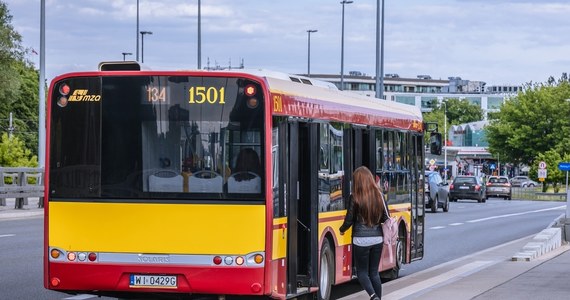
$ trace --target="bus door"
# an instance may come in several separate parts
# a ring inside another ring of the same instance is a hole
[[[414,167],[411,174],[412,178],[412,189],[414,192],[412,196],[412,224],[411,239],[412,241],[410,257],[410,261],[417,260],[423,258],[424,252],[424,236],[425,214],[424,179],[424,154],[425,156],[424,148],[423,135],[414,136],[413,149],[413,159]]]
[[[294,121],[287,123],[287,151],[282,151],[286,156],[282,159],[287,165],[288,173],[285,177],[286,191],[285,199],[287,210],[288,245],[287,250],[287,295],[294,295],[308,292],[310,287],[316,287],[318,283],[318,240],[317,183],[317,169],[316,160],[310,157],[316,157],[317,129],[316,124],[302,123]]]

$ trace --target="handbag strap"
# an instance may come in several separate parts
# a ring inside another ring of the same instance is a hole
[[[384,210],[387,216],[387,217],[391,217],[390,216],[389,212],[387,208],[387,204],[385,200],[384,201],[384,197],[382,191],[380,191],[381,199],[383,203]]]

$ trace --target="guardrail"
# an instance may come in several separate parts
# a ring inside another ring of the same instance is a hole
[[[541,187],[530,187],[526,188],[512,188],[512,199],[536,200],[557,201],[566,201],[566,193],[541,192]]]
[[[562,193],[544,192],[536,192],[535,194],[537,198],[537,200],[552,200],[565,201],[566,199],[566,193]]]
[[[24,205],[28,205],[28,197],[39,197],[38,207],[43,208],[44,186],[44,172],[43,168],[15,167],[0,167],[0,206],[6,206],[6,198],[16,198],[15,205],[15,209],[22,209]]]

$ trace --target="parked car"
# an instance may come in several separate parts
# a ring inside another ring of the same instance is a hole
[[[521,183],[521,187],[533,187],[538,186],[541,184],[538,182],[534,181],[530,179]]]
[[[490,176],[487,181],[486,186],[486,198],[493,197],[499,197],[510,200],[512,199],[512,193],[511,184],[509,181],[508,177],[504,176]]]
[[[456,177],[453,182],[449,186],[449,195],[450,201],[456,201],[459,199],[467,199],[476,200],[481,203],[482,202],[486,202],[486,188],[482,181],[480,177],[476,176],[466,176],[462,175]]]
[[[435,213],[438,208],[442,208],[444,212],[449,212],[449,183],[444,182],[442,178],[438,172],[426,171],[425,174],[425,193],[427,197],[426,207],[431,208],[431,211]]]
[[[513,187],[522,187],[522,183],[524,182],[533,181],[527,176],[516,176],[512,178],[511,177],[510,182]]]

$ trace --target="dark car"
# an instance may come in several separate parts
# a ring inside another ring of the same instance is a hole
[[[511,185],[507,176],[492,176],[488,178],[486,186],[486,194],[487,198],[492,197],[499,197],[510,200],[512,199],[512,192]]]
[[[469,199],[476,200],[479,202],[486,202],[486,187],[482,182],[480,177],[476,176],[457,176],[449,187],[449,197],[451,201],[456,201],[459,199]]]
[[[438,172],[425,171],[425,193],[427,197],[426,207],[432,208],[431,211],[435,213],[438,208],[442,208],[444,212],[449,212],[449,184],[444,182],[442,178]]]

